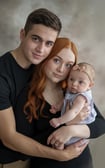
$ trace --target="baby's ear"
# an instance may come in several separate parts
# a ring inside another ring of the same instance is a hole
[[[94,82],[91,82],[89,86],[91,89],[94,85]]]

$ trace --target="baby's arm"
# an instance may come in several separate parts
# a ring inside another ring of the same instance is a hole
[[[90,112],[90,107],[89,103],[86,102],[83,108],[82,109],[75,118],[67,123],[65,124],[68,125],[73,125],[78,124],[82,121],[83,121],[89,116]]]
[[[57,127],[61,125],[62,124],[67,123],[74,119],[82,109],[84,106],[86,102],[86,100],[84,96],[80,95],[78,95],[75,99],[71,108],[72,109],[68,109],[68,107],[67,107],[65,112],[62,116],[58,118],[52,118],[54,119],[50,120],[50,124],[54,127],[56,128]]]
[[[65,123],[66,123],[72,120],[76,117],[77,117],[77,116],[83,108],[84,107],[86,102],[87,102],[86,98],[82,95],[78,95],[75,99],[72,105],[71,109],[67,110],[69,111],[66,110],[66,111],[62,117],[63,119],[62,120],[63,122],[66,121]]]

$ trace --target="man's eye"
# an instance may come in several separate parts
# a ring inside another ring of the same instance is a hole
[[[55,44],[52,42],[47,42],[46,45],[49,47],[51,47]]]
[[[38,37],[34,36],[32,36],[32,40],[38,42],[39,42],[40,39]]]
[[[36,41],[38,41],[40,40],[36,37],[31,38]]]

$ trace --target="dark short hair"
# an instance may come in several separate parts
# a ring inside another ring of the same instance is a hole
[[[61,22],[57,15],[47,9],[43,8],[38,8],[40,9],[37,9],[30,13],[28,17],[27,18],[24,28],[26,35],[30,29],[31,29],[34,24],[41,24],[45,26],[49,27],[55,30],[56,31],[58,31],[58,35],[60,33],[62,26]]]

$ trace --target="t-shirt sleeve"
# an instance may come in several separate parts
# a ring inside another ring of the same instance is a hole
[[[94,103],[94,107],[96,111],[96,114],[97,112],[96,118],[94,122],[90,124],[88,124],[88,126],[90,129],[90,138],[96,138],[104,134],[105,132],[105,119],[102,115]]]
[[[0,110],[3,110],[10,107],[11,106],[10,97],[10,88],[7,80],[4,78],[0,76]]]

